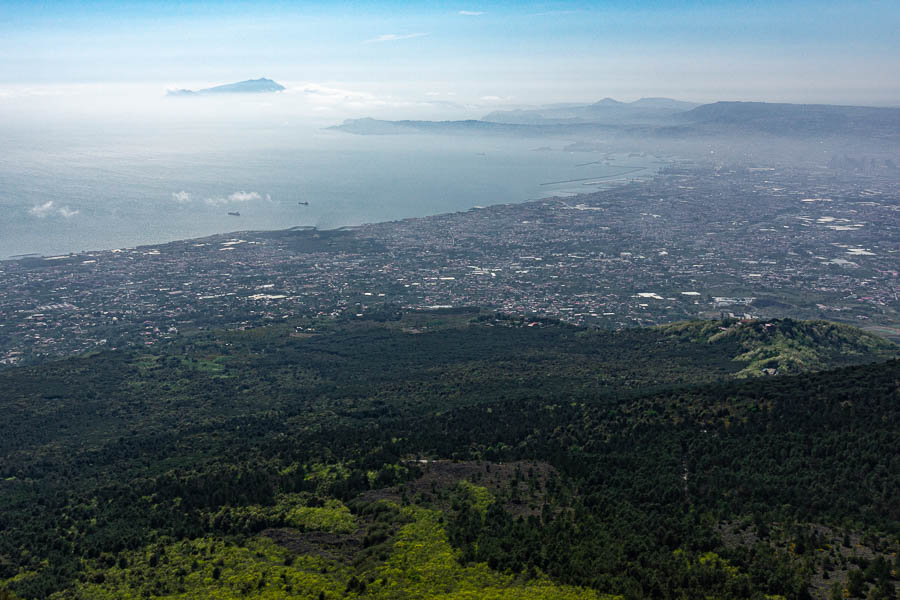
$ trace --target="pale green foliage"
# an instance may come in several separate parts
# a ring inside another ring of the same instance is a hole
[[[490,491],[485,487],[476,485],[466,480],[461,480],[458,484],[459,489],[463,492],[467,500],[476,511],[484,515],[489,505],[493,503],[494,498]]]
[[[458,552],[451,547],[441,521],[441,513],[412,506],[404,509],[405,516],[412,521],[400,529],[389,560],[369,573],[371,582],[363,588],[359,583],[365,576],[338,562],[311,556],[293,557],[289,551],[265,537],[258,537],[241,546],[210,538],[147,547],[141,551],[122,554],[127,566],[100,569],[95,565],[88,569],[88,582],[77,584],[73,590],[54,594],[52,600],[135,600],[146,598],[173,600],[209,599],[216,600],[253,599],[257,600],[318,599],[323,592],[326,598],[371,598],[377,600],[416,600],[421,599],[464,600],[597,600],[608,597],[586,589],[556,585],[544,576],[530,581],[493,571],[484,563],[464,567],[458,560]]]
[[[683,571],[706,582],[710,587],[710,594],[704,597],[708,600],[714,600],[723,596],[722,591],[730,588],[741,589],[750,589],[751,580],[748,575],[714,552],[708,552],[695,556],[685,553],[682,549],[673,551],[673,556],[683,562]],[[785,600],[779,596],[765,596],[769,600]],[[730,592],[726,597],[735,597]]]
[[[290,598],[318,598],[320,593],[343,589],[344,583],[349,576],[344,568],[317,557],[296,558],[289,567],[285,565],[288,552],[267,538],[259,537],[250,541],[247,546],[230,545],[220,540],[204,539],[175,543],[161,548],[151,547],[128,556],[128,566],[124,568],[114,567],[92,574],[89,579],[98,580],[102,575],[102,583],[78,584],[73,591],[55,594],[54,599],[71,598],[81,600],[127,600],[143,598],[163,598],[171,600],[209,599],[220,600],[251,598],[262,600],[278,600]]]
[[[886,340],[851,326],[824,321],[797,321],[787,319],[767,321],[691,321],[659,326],[659,330],[667,334],[688,339],[693,342],[713,344],[730,341],[736,342],[742,351],[732,360],[748,364],[735,375],[745,377],[762,375],[764,369],[773,368],[783,373],[794,373],[817,370],[856,357],[874,359],[878,358],[885,359],[895,357],[898,352],[897,346]]]
[[[288,525],[308,530],[325,531],[335,533],[349,533],[356,529],[355,519],[346,506],[338,500],[328,500],[324,507],[295,507],[288,511],[285,521]]]
[[[355,519],[346,506],[338,500],[332,499],[326,501],[324,506],[307,506],[310,499],[307,494],[282,494],[277,497],[275,506],[254,505],[239,507],[225,507],[209,517],[211,524],[226,516],[232,521],[251,520],[267,522],[275,526],[285,525],[308,531],[321,531],[333,533],[350,533],[357,528]]]
[[[339,480],[348,478],[349,470],[342,464],[328,464],[316,463],[309,466],[306,474],[305,479],[316,483],[316,493],[320,496],[325,496],[330,486]]]
[[[458,553],[450,545],[445,531],[440,522],[440,513],[411,506],[404,511],[413,521],[402,528],[395,543],[393,553],[385,565],[378,569],[379,584],[370,587],[373,597],[384,600],[440,598],[448,600],[465,599],[525,599],[550,598],[566,600],[584,600],[601,598],[596,592],[579,588],[558,586],[544,578],[524,583],[512,576],[494,572],[483,563],[464,567],[458,562]]]

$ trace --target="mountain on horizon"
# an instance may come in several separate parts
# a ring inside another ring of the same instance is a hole
[[[356,134],[377,135],[406,133],[489,134],[534,137],[561,135],[593,135],[599,133],[645,137],[652,136],[670,139],[715,136],[758,135],[809,140],[816,137],[858,139],[894,143],[900,133],[900,108],[859,106],[724,101],[701,105],[665,98],[644,98],[628,103],[606,98],[590,105],[574,105],[556,104],[539,108],[495,111],[478,120],[452,121],[387,121],[371,119],[349,119],[331,128]]]
[[[815,135],[847,135],[883,137],[894,137],[900,129],[900,109],[862,106],[723,101],[698,106],[675,116],[676,120],[694,126],[700,125],[707,128],[753,131],[783,136],[790,135],[804,136]]]
[[[187,96],[223,94],[269,93],[284,91],[285,87],[270,79],[262,78],[253,80],[248,80],[206,88],[198,90],[180,89],[167,91],[167,96],[176,96],[180,97]]]
[[[593,123],[624,125],[651,124],[663,123],[675,114],[687,111],[700,105],[696,103],[665,98],[644,98],[631,102],[623,102],[607,97],[592,104],[548,105],[532,109],[526,109],[495,111],[483,117],[483,121],[512,124],[539,125]]]

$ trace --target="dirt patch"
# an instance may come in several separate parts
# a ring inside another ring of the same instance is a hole
[[[421,477],[401,485],[366,492],[348,503],[357,517],[358,529],[352,533],[342,534],[322,532],[306,532],[291,528],[269,528],[261,533],[297,555],[315,555],[340,562],[366,565],[384,559],[389,552],[398,529],[406,522],[398,509],[376,505],[380,501],[388,501],[401,505],[407,502],[448,512],[452,512],[454,498],[459,498],[459,482],[466,481],[489,490],[494,500],[515,516],[540,515],[549,482],[557,473],[548,463],[525,461],[498,463],[483,461],[458,462],[446,460],[427,460],[411,459],[406,462],[422,471]]]
[[[350,534],[339,534],[324,532],[303,532],[290,528],[271,528],[262,531],[261,535],[268,537],[281,546],[299,555],[316,555],[335,560],[345,561],[356,553],[362,546],[364,530],[360,529]]]
[[[406,462],[413,464],[423,472],[422,476],[401,486],[369,491],[360,496],[360,500],[372,502],[379,500],[387,500],[400,503],[405,499],[416,504],[431,505],[441,510],[448,510],[450,506],[450,492],[463,480],[488,489],[494,497],[495,502],[501,503],[507,511],[517,516],[539,515],[544,502],[548,481],[556,472],[548,463],[536,461],[520,461],[505,463],[482,461],[421,460],[412,459]]]

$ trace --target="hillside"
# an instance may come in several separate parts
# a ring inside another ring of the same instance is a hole
[[[694,321],[661,326],[660,331],[670,335],[687,336],[693,341],[720,347],[736,343],[743,351],[732,359],[746,366],[737,373],[737,377],[782,373],[797,373],[841,365],[856,364],[868,357],[890,357],[896,350],[896,346],[882,338],[850,326],[824,321],[798,321],[790,319],[775,319],[766,321],[755,320],[747,322],[735,321],[721,323]]]
[[[102,353],[0,373],[0,551],[0,582],[22,598],[288,598],[569,598],[628,597],[802,598],[832,591],[821,577],[874,592],[894,585],[900,516],[893,500],[899,471],[894,446],[900,427],[897,348],[852,328],[821,322],[693,322],[658,328],[609,332],[469,310],[403,314],[389,309],[343,321],[298,320],[255,330],[196,333],[154,350]],[[747,378],[772,359],[792,375]]]
[[[878,138],[895,137],[900,129],[900,109],[871,107],[753,102],[719,102],[699,106],[676,117],[683,122],[702,124],[708,129],[720,128],[768,133],[783,136],[839,135]]]

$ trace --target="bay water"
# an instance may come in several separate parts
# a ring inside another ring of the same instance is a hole
[[[332,228],[466,210],[472,207],[578,193],[637,176],[647,176],[658,164],[655,158],[565,151],[572,140],[417,135],[357,136],[315,125],[272,126],[222,123],[136,125],[132,123],[0,123],[0,258],[29,254],[53,255],[151,244],[241,230],[264,230],[303,226]],[[635,174],[634,165],[645,167]]]

